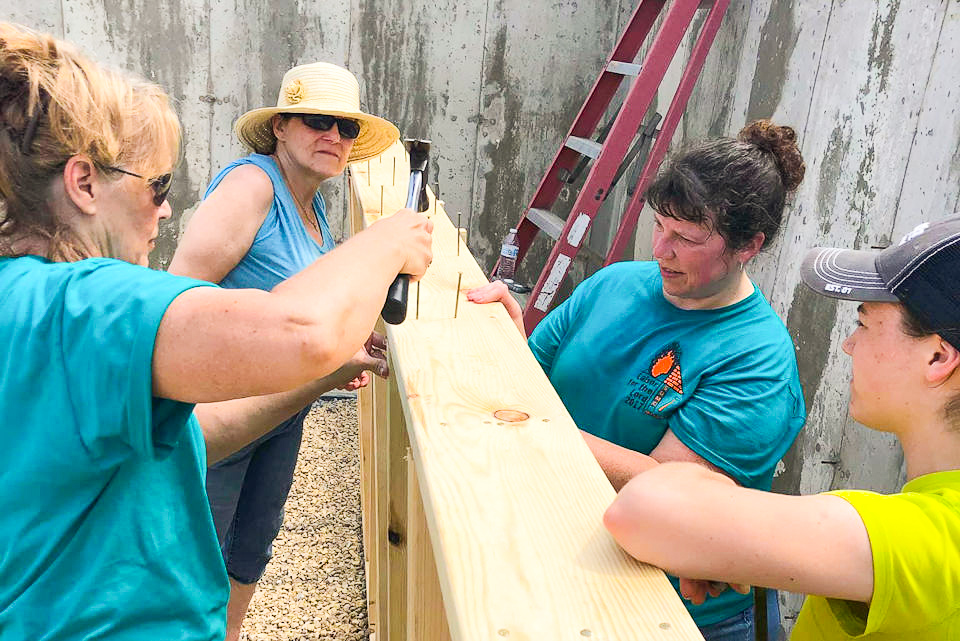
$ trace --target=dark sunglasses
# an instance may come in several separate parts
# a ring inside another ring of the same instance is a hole
[[[153,202],[155,206],[161,206],[166,199],[172,183],[172,173],[167,173],[148,180],[149,185],[153,192]],[[107,167],[107,169],[131,176],[147,180],[144,176],[116,167]]]
[[[299,117],[306,126],[317,131],[329,131],[336,123],[341,138],[353,140],[358,137],[361,128],[360,123],[355,120],[323,114],[290,114],[293,116]]]

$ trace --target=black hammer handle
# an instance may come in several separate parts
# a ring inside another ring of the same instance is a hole
[[[381,315],[385,323],[396,325],[403,322],[406,318],[409,286],[409,274],[399,274],[390,285]],[[422,186],[423,172],[415,170],[411,172],[406,207],[411,209],[418,208]]]

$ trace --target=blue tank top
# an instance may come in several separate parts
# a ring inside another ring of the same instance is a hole
[[[219,284],[226,288],[254,288],[269,291],[278,284],[302,270],[323,254],[335,247],[325,214],[325,203],[319,191],[313,197],[312,208],[318,222],[324,242],[320,244],[308,233],[298,213],[296,203],[275,161],[270,155],[252,154],[233,162],[218,173],[207,189],[204,198],[208,197],[228,173],[238,166],[251,163],[263,170],[269,177],[273,185],[274,197],[271,207],[248,252]]]

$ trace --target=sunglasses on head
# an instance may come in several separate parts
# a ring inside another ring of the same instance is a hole
[[[167,173],[148,180],[148,184],[153,192],[153,202],[155,206],[161,206],[166,199],[172,183],[172,173]],[[107,169],[131,176],[147,180],[144,176],[116,167],[107,167]]]
[[[360,132],[360,123],[356,120],[323,114],[291,114],[291,116],[299,117],[306,126],[317,131],[328,131],[336,124],[341,137],[345,139],[356,139]]]

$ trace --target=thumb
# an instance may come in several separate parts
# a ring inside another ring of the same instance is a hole
[[[372,372],[382,378],[387,378],[389,375],[389,367],[385,358],[373,356],[365,352],[360,359],[363,369]]]

